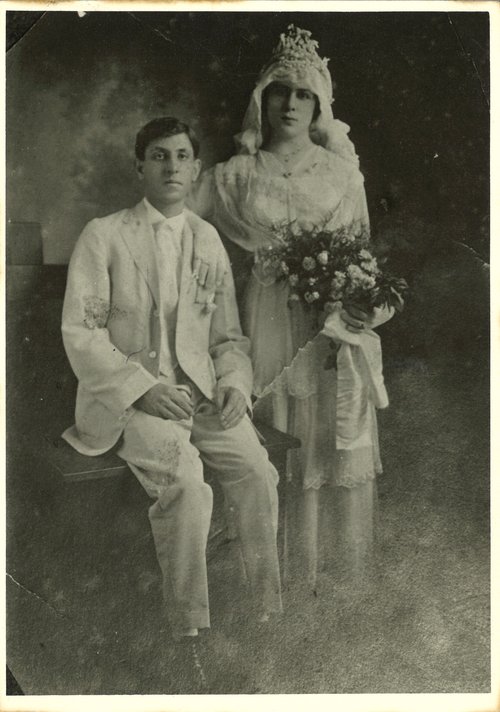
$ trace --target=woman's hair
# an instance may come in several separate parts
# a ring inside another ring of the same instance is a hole
[[[194,157],[197,158],[199,153],[200,144],[195,132],[186,124],[174,117],[166,116],[154,119],[141,128],[137,134],[135,145],[135,154],[137,159],[141,161],[145,161],[145,153],[148,146],[151,142],[159,138],[165,138],[176,135],[183,134],[187,135],[192,145],[193,149]]]
[[[262,114],[261,117],[261,123],[263,127],[266,126],[267,128],[267,105],[269,93],[271,92],[273,87],[277,82],[272,82],[264,88],[262,92],[261,109]],[[315,102],[315,106],[312,119],[313,123],[319,117],[320,113],[320,103],[318,97],[314,93]]]

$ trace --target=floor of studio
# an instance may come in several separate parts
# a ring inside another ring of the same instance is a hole
[[[209,569],[213,628],[203,638],[212,693],[457,693],[489,691],[489,520],[488,385],[485,364],[473,356],[469,358],[386,360],[385,373],[392,406],[379,416],[384,475],[379,479],[378,575],[355,595],[347,594],[329,574],[321,574],[318,596],[291,581],[284,591],[285,616],[263,631],[245,621],[236,544],[221,546],[210,556]],[[8,665],[25,694],[168,694],[177,690],[170,663],[174,651],[161,616],[160,577],[146,514],[148,499],[132,476],[115,480],[64,484],[57,478],[41,444],[45,436],[65,427],[72,407],[61,407],[61,393],[74,386],[58,343],[58,304],[47,302],[35,320],[30,306],[17,305],[9,337],[8,548],[7,600],[8,620]]]

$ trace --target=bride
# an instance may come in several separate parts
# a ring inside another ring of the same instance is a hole
[[[288,461],[285,527],[285,579],[306,580],[316,592],[330,570],[334,583],[358,581],[365,572],[371,558],[376,497],[375,476],[381,472],[374,397],[360,364],[360,348],[334,333],[337,367],[327,370],[323,367],[332,350],[332,340],[300,302],[289,303],[289,287],[264,271],[256,259],[240,309],[244,333],[251,338],[255,385],[255,415],[300,438],[303,447],[291,454]],[[246,112],[241,133],[236,137],[238,154],[205,172],[195,197],[196,209],[220,231],[222,237],[253,253],[273,243],[276,229],[292,223],[307,230],[319,227],[330,230],[353,224],[369,227],[363,176],[346,125],[332,117],[332,83],[326,60],[320,58],[310,32],[290,26],[261,72]],[[391,317],[393,309],[383,309],[369,315],[353,307],[340,313],[347,329],[355,335],[370,333],[372,328]],[[344,419],[350,420],[348,442],[338,435]],[[346,387],[345,374],[351,378]]]

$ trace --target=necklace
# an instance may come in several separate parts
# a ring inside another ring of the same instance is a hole
[[[269,151],[279,159],[282,163],[288,164],[294,158],[305,150],[310,148],[313,144],[310,141],[306,141],[292,150],[284,152],[278,150],[271,147],[267,149]]]
[[[304,151],[309,150],[312,144],[308,142],[296,148],[296,149],[286,153],[282,153],[278,151],[270,151],[282,164],[285,171],[283,174],[284,179],[292,177],[295,164],[300,160],[300,154],[304,153]]]
[[[289,163],[291,159],[301,153],[304,149],[309,147],[309,144],[305,144],[300,146],[294,150],[286,153],[282,153],[278,151],[273,152],[279,159],[285,163]]]

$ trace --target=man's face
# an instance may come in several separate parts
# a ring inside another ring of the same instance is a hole
[[[143,182],[145,196],[153,206],[162,211],[173,212],[182,209],[186,197],[199,175],[201,167],[200,161],[194,157],[194,153],[190,138],[183,133],[167,137],[155,139],[146,148],[144,161],[137,161],[136,166],[139,177]]]

